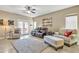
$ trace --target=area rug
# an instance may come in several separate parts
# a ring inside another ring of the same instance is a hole
[[[48,47],[48,45],[43,42],[43,41],[31,39],[23,39],[21,40],[11,41],[12,46],[15,48],[18,53],[40,53]]]

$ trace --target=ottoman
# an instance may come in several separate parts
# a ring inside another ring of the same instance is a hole
[[[64,44],[64,40],[61,38],[60,38],[53,36],[44,36],[44,42],[49,44],[50,45],[55,48],[56,51],[61,48],[63,48]]]

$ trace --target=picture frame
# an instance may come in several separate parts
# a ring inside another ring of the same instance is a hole
[[[0,19],[0,25],[3,25],[3,19]]]
[[[14,25],[14,20],[8,20],[8,25]]]

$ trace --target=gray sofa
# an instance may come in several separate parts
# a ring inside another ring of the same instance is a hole
[[[37,28],[33,30],[32,29],[31,35],[38,37],[41,37],[42,38],[47,34],[48,30],[47,28],[37,27],[39,28]]]

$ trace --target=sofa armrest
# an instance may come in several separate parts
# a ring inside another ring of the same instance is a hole
[[[72,40],[73,39],[77,37],[77,35],[75,34],[73,34],[69,36]]]

